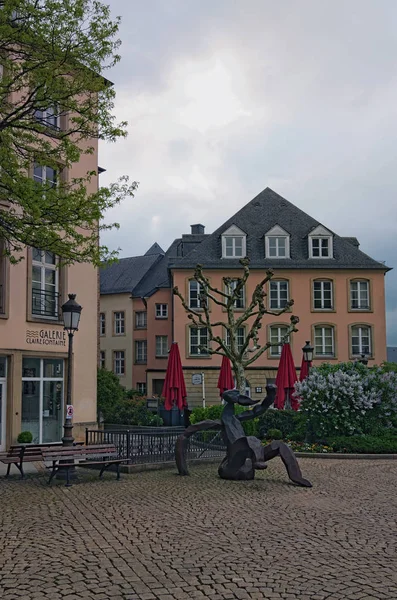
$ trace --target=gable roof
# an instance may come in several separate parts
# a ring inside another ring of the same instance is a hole
[[[303,211],[269,188],[266,188],[213,233],[209,235],[186,256],[174,259],[170,265],[171,268],[194,268],[198,263],[207,269],[242,268],[238,259],[221,259],[222,253],[221,238],[223,233],[233,226],[247,232],[247,255],[250,259],[250,268],[265,269],[269,268],[284,269],[296,268],[345,269],[376,269],[384,271],[390,270],[384,264],[376,261],[364,253],[352,242],[353,238],[343,238],[333,233],[333,251],[334,257],[329,259],[309,259],[308,246],[308,235],[316,229],[324,226]],[[265,258],[264,239],[267,232],[276,225],[290,233],[290,259]]]
[[[150,269],[151,269],[162,256],[161,254],[154,255],[149,255],[125,258],[121,259],[117,262],[111,264],[100,269],[100,294],[131,293]]]
[[[161,248],[157,242],[155,242],[147,251],[144,256],[156,255],[160,254],[164,255],[165,253],[163,249]]]

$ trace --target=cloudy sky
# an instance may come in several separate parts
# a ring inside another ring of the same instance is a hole
[[[108,75],[117,90],[116,114],[119,120],[128,120],[128,139],[101,148],[100,165],[108,170],[101,178],[104,185],[124,174],[140,183],[136,197],[108,213],[108,220],[121,222],[120,230],[105,234],[103,242],[114,248],[121,248],[120,257],[143,254],[155,240],[166,249],[174,238],[190,231],[190,223],[202,222],[209,233],[268,185],[340,235],[358,237],[362,251],[397,268],[397,2],[393,0],[150,0],[107,0],[115,15],[121,15],[122,61]],[[397,271],[387,274],[388,344],[397,345]]]

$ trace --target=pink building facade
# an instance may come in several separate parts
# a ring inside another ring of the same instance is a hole
[[[219,394],[216,387],[221,357],[208,355],[198,347],[206,342],[206,331],[192,326],[178,297],[172,295],[172,288],[176,285],[190,307],[198,309],[197,284],[193,278],[195,264],[203,265],[205,274],[217,288],[224,289],[223,277],[239,278],[242,272],[239,259],[247,255],[250,259],[251,273],[241,301],[241,309],[268,268],[274,269],[274,276],[266,290],[268,307],[278,311],[289,299],[294,299],[293,310],[278,317],[265,315],[260,335],[262,345],[269,339],[275,343],[281,338],[292,313],[300,317],[299,332],[290,337],[295,364],[299,367],[305,342],[309,339],[315,348],[314,364],[355,360],[365,355],[371,365],[386,360],[385,294],[384,289],[385,274],[388,268],[361,252],[356,238],[341,238],[274,192],[267,188],[212,234],[205,234],[203,225],[192,225],[192,232],[176,240],[165,253],[156,244],[150,251],[153,261],[129,294],[134,325],[129,342],[132,348],[131,385],[150,396],[160,395],[167,362],[167,351],[172,341],[178,342],[186,380],[189,406],[201,405],[204,396],[207,404],[219,403]],[[247,390],[253,397],[262,398],[266,384],[275,381],[281,346],[275,346],[265,352],[246,372]],[[222,308],[214,304],[210,307],[213,320],[225,320]],[[112,269],[111,265],[101,277],[101,300],[110,293],[102,295]],[[130,263],[132,276],[139,271],[139,261],[144,257],[135,257],[135,266]],[[198,373],[205,385],[194,385]]]

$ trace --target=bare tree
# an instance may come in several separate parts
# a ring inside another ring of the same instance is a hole
[[[265,302],[267,296],[264,287],[272,278],[274,274],[272,270],[267,270],[264,278],[256,285],[251,298],[242,312],[236,312],[235,307],[241,298],[247,281],[250,275],[249,257],[240,260],[243,270],[243,276],[237,278],[223,277],[224,289],[220,290],[212,285],[208,277],[204,275],[202,265],[197,265],[194,274],[194,278],[199,284],[201,309],[191,309],[178,288],[174,286],[173,293],[179,297],[188,317],[196,328],[206,328],[208,333],[208,343],[207,347],[199,346],[202,352],[211,355],[223,355],[230,359],[236,379],[236,386],[243,395],[245,388],[245,369],[256,361],[268,348],[282,344],[288,341],[290,334],[297,331],[296,326],[300,320],[297,316],[291,315],[287,330],[280,342],[267,341],[263,346],[259,342],[259,332],[262,327],[262,320],[265,315],[280,316],[289,310],[295,301],[291,300],[281,310],[272,310],[267,308]],[[209,301],[222,308],[225,312],[226,321],[212,321],[209,306]],[[247,333],[243,344],[239,346],[238,341],[238,329],[246,326]],[[215,342],[215,347],[211,347],[211,342]]]

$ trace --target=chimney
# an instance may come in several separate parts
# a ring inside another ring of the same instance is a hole
[[[205,230],[205,226],[201,224],[193,224],[195,225],[191,225],[191,234],[194,235],[199,235],[204,234]]]

